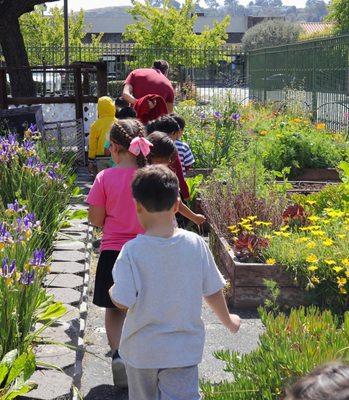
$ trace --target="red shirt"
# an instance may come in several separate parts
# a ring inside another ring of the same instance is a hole
[[[124,84],[130,84],[133,88],[133,94],[136,99],[139,99],[147,95],[151,94],[155,94],[160,96],[164,99],[166,103],[174,103],[174,90],[171,83],[168,78],[159,71],[159,70],[151,68],[145,69],[137,69],[131,72],[126,79]]]
[[[179,182],[180,194],[181,194],[183,199],[186,200],[190,198],[189,190],[183,174],[182,166],[180,160],[177,150],[171,161],[169,165],[169,167],[177,176]]]

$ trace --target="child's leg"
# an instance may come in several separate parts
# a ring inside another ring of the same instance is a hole
[[[196,364],[195,366],[176,368],[171,368],[159,370],[158,380],[158,385],[160,393],[160,400],[197,400],[201,399],[199,392],[198,367]]]
[[[129,391],[128,392],[129,400],[159,400],[158,379],[159,369],[142,369],[134,368],[127,364],[126,365],[126,370],[127,374]]]
[[[121,335],[122,328],[126,313],[119,309],[115,308],[106,308],[105,315],[105,324],[106,332],[109,344],[111,348],[112,352],[119,348],[119,344]]]

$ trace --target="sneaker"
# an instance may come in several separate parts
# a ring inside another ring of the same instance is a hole
[[[114,385],[120,388],[127,388],[128,386],[127,379],[126,370],[124,362],[120,357],[118,351],[119,350],[116,350],[113,355],[112,362],[112,369]]]

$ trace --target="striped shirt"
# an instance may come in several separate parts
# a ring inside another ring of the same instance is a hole
[[[176,140],[175,143],[181,163],[184,177],[186,174],[186,169],[194,164],[195,160],[191,150],[188,144],[179,140]]]

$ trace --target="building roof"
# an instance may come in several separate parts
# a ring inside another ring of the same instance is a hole
[[[135,22],[134,21],[131,15],[127,11],[129,7],[106,7],[108,8],[103,8],[85,11],[85,17],[86,31],[89,33],[121,33],[125,32],[126,26]],[[244,33],[247,29],[247,17],[241,16],[231,16],[231,20],[226,33]],[[214,25],[214,21],[222,21],[223,17],[201,16],[197,18],[194,28],[195,33],[201,33],[207,25],[211,29]]]

